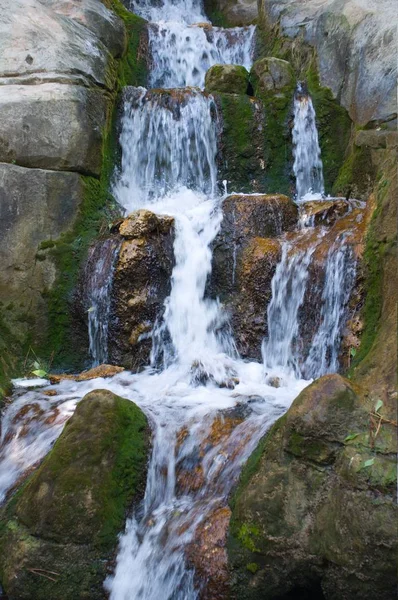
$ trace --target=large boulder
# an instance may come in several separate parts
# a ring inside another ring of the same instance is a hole
[[[397,40],[397,34],[395,25],[396,7],[392,0],[337,0],[324,3],[313,0],[303,2],[299,0],[259,0],[259,19],[265,31],[264,35],[268,41],[277,37],[293,38],[293,46],[303,40],[316,49],[321,83],[331,89],[334,95],[348,111],[352,120],[361,126],[369,121],[388,120],[397,113],[396,92],[396,63],[395,59]]]
[[[142,496],[145,484],[145,471],[148,455],[148,428],[145,416],[135,404],[106,390],[96,390],[84,396],[53,449],[28,481],[3,510],[0,533],[0,570],[2,583],[10,598],[43,600],[47,598],[63,600],[67,598],[83,598],[97,600],[107,597],[103,586],[108,561],[112,559],[117,545],[117,537],[122,529],[127,512]]]
[[[230,195],[223,201],[223,219],[220,230],[213,243],[213,259],[211,276],[208,287],[209,294],[220,299],[228,313],[239,352],[245,357],[259,358],[261,354],[261,343],[267,330],[266,317],[266,306],[271,297],[271,281],[281,254],[280,243],[276,238],[284,232],[292,230],[297,222],[297,207],[290,199],[282,195]]]
[[[245,67],[237,65],[214,65],[206,72],[205,83],[205,88],[207,93],[221,92],[235,94],[247,94],[249,83],[249,74]]]
[[[55,239],[72,227],[84,194],[84,187],[77,173],[30,169],[8,164],[0,163],[0,218],[2,235],[0,237],[0,299],[5,305],[4,316],[15,337],[21,340],[29,333],[40,338],[45,326],[45,299],[42,292],[51,288],[55,281],[56,271],[53,261],[47,254],[38,250],[41,243],[49,239]],[[33,327],[37,316],[41,317],[41,322],[36,331]]]
[[[258,13],[257,3],[256,0],[205,0],[204,4],[206,12],[211,19],[214,25],[231,27],[248,25],[252,23],[257,19]]]
[[[292,68],[289,62],[284,60],[272,57],[266,57],[258,60],[253,64],[250,75],[254,91],[256,95],[263,95],[281,93],[287,90],[289,92],[295,84],[295,76]]]
[[[395,558],[397,549],[396,522],[396,482],[394,426],[384,421],[377,429],[377,419],[372,421],[375,407],[363,397],[361,390],[339,375],[327,375],[316,381],[302,392],[285,415],[270,430],[245,468],[234,500],[230,531],[229,552],[234,597],[244,600],[262,598],[267,599],[299,597],[323,597],[329,600],[354,597],[363,598],[371,596],[380,600],[392,600],[396,587]]]
[[[102,151],[103,131],[106,125],[106,117],[109,110],[109,100],[101,91],[76,85],[68,85],[57,83],[48,83],[41,85],[0,85],[0,162],[17,164],[25,167],[72,171],[99,176],[102,160]]]
[[[174,219],[167,216],[158,216],[148,210],[141,209],[133,213],[119,225],[119,231],[124,239],[121,246],[113,280],[111,307],[111,318],[109,332],[109,351],[112,362],[136,370],[148,364],[152,343],[152,332],[156,322],[162,316],[164,309],[164,302],[171,290],[171,275],[174,264],[173,242],[174,238]]]

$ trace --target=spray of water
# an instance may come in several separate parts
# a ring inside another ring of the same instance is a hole
[[[306,91],[303,85],[299,83],[296,92],[294,102],[293,152],[294,154],[294,162],[293,169],[296,180],[296,184],[297,200],[299,201],[323,198],[324,192],[323,168],[316,124],[315,112],[311,98]]]

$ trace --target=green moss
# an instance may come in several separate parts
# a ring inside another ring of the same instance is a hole
[[[122,19],[126,27],[128,39],[126,52],[119,64],[117,79],[119,88],[129,85],[141,86],[145,86],[147,81],[147,49],[143,43],[143,37],[146,33],[146,21],[140,17],[127,10],[120,0],[104,0],[104,4]]]
[[[366,147],[358,147],[354,146],[346,159],[340,169],[333,186],[333,194],[345,196],[350,195],[357,198],[367,198],[371,189],[373,188],[376,175],[375,167],[372,163],[371,152],[370,148]]]
[[[219,180],[227,179],[230,191],[249,192],[264,190],[265,182],[265,172],[261,167],[261,161],[264,155],[264,140],[263,131],[264,127],[263,114],[259,102],[256,103],[246,95],[220,93],[216,95],[222,113],[223,127],[221,150],[223,161],[219,168]]]
[[[148,448],[148,431],[146,417],[136,405],[105,390],[96,390],[81,401],[54,447],[41,465],[3,510],[0,531],[0,572],[4,586],[11,597],[61,600],[72,597],[97,599],[105,597],[102,584],[106,574],[106,562],[110,559],[132,501],[137,501],[143,495]],[[26,564],[42,569],[49,569],[57,573],[54,581],[39,577],[25,568]]]
[[[251,552],[259,552],[256,546],[255,538],[259,536],[259,531],[258,527],[253,524],[247,523],[243,523],[240,527],[237,533],[237,538],[245,548]]]
[[[382,295],[383,269],[385,254],[390,251],[394,244],[389,241],[379,241],[375,230],[378,225],[382,208],[383,196],[388,193],[388,186],[384,186],[384,179],[379,184],[379,198],[377,207],[373,214],[366,239],[363,261],[363,266],[365,278],[364,287],[366,291],[364,306],[362,312],[364,323],[364,328],[361,337],[361,341],[359,349],[352,362],[349,374],[352,375],[356,368],[365,358],[369,353],[374,343],[378,332],[382,310],[383,299]]]
[[[25,350],[12,333],[6,323],[6,319],[0,311],[0,409],[1,409],[3,398],[10,392],[10,379],[16,376],[20,373],[21,365],[21,358]]]
[[[254,574],[258,571],[259,567],[260,566],[256,563],[253,562],[251,563],[246,564],[246,569],[253,574]]]

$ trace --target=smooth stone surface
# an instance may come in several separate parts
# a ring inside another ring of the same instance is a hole
[[[204,0],[205,9],[208,10],[210,15],[215,13],[222,16],[229,26],[242,26],[251,24],[258,16],[257,0]]]
[[[49,258],[43,261],[36,258],[39,245],[42,241],[57,238],[71,227],[76,217],[78,207],[83,197],[83,187],[79,175],[75,173],[23,168],[15,165],[0,163],[0,299],[6,307],[10,302],[19,307],[19,313],[43,316],[43,301],[42,290],[51,288],[55,277],[55,269],[52,262]],[[30,327],[28,318],[18,320],[13,326],[13,333],[17,335],[19,330],[26,332]]]
[[[99,175],[102,161],[102,133],[106,123],[106,114],[109,101],[104,94],[97,90],[74,85],[65,85],[57,83],[49,83],[40,85],[18,85],[0,86],[0,162],[16,163],[22,166],[47,169],[77,171],[87,174]]]
[[[6,0],[0,0],[0,84],[19,83],[41,83],[47,81],[82,83],[89,85],[93,84],[110,89],[114,87],[116,72],[115,64],[111,54],[95,34],[75,20],[56,13],[36,0],[16,0],[11,4]]]
[[[260,20],[268,26],[279,23],[281,27],[281,33],[293,38],[301,36],[317,49],[321,83],[331,89],[334,95],[348,111],[353,121],[360,124],[379,119],[384,120],[397,112],[396,82],[397,76],[396,54],[397,48],[396,5],[395,0],[334,0],[323,2],[316,0],[260,0],[259,5]]]

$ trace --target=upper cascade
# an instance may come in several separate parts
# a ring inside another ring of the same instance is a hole
[[[307,92],[305,84],[299,82],[296,92],[294,102],[293,152],[294,154],[294,162],[293,169],[296,180],[296,198],[298,201],[314,199],[321,199],[324,195],[324,190],[323,167],[316,123],[316,117],[315,112],[311,98]]]
[[[181,187],[212,196],[216,193],[217,174],[216,161],[217,146],[216,135],[216,111],[213,99],[196,89],[161,91],[148,91],[143,88],[126,88],[125,94],[124,114],[122,120],[122,132],[120,138],[122,153],[121,173],[114,187],[114,195],[127,212],[155,202]],[[163,212],[158,205],[155,209]]]
[[[182,2],[167,0],[156,2],[149,0],[137,0],[130,3],[130,9],[150,22],[149,29],[149,47],[153,65],[149,77],[150,88],[168,88],[192,86],[204,87],[205,74],[210,67],[216,64],[238,64],[250,69],[253,57],[255,26],[239,27],[226,29],[213,27],[204,13],[202,3],[197,0],[186,0]]]
[[[253,58],[255,27],[253,26],[224,29],[215,27],[202,23],[195,25],[188,25],[182,22],[160,22],[149,27],[149,40],[151,53],[153,61],[153,68],[150,75],[150,87],[164,87],[162,88],[193,86],[203,88],[207,69],[216,64],[234,64],[241,65],[250,70]]]

